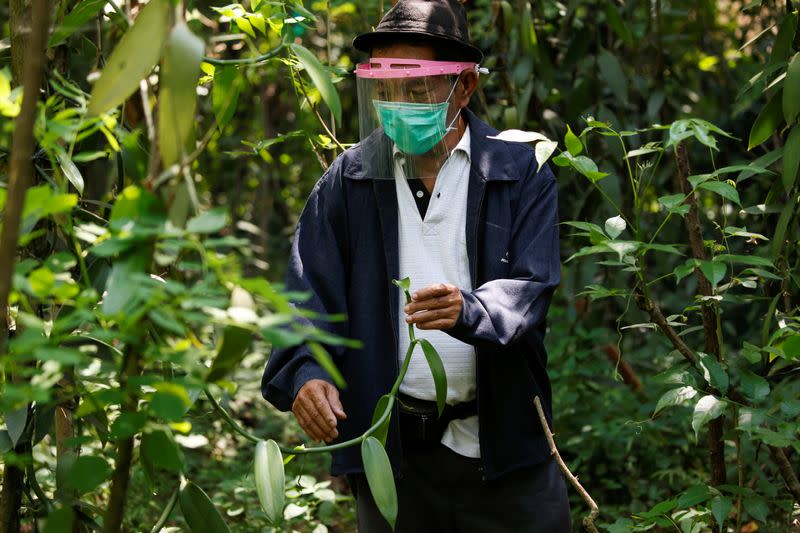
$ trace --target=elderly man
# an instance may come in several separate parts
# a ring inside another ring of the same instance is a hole
[[[322,315],[345,314],[347,322],[314,321],[318,327],[362,343],[360,347],[327,346],[348,385],[340,391],[305,346],[273,350],[262,381],[263,396],[280,409],[291,410],[310,438],[329,442],[353,438],[369,427],[375,404],[391,387],[408,344],[405,324],[414,324],[441,354],[447,377],[447,410],[437,419],[433,380],[423,357],[414,357],[400,389],[399,409],[393,414],[386,444],[397,479],[399,510],[397,529],[404,532],[533,531],[551,533],[571,530],[565,482],[550,454],[532,400],[538,394],[550,418],[551,394],[543,342],[548,304],[560,277],[555,177],[546,165],[539,170],[531,147],[490,138],[498,134],[466,108],[478,84],[482,53],[469,43],[464,8],[456,1],[399,0],[374,31],[356,37],[354,47],[371,55],[369,61],[356,68],[361,141],[334,162],[312,191],[297,227],[288,271],[287,288],[311,295],[301,306]],[[332,473],[346,474],[356,496],[359,531],[370,533],[390,530],[372,500],[357,447],[333,453]],[[408,306],[390,281],[407,277],[411,279],[412,301]]]

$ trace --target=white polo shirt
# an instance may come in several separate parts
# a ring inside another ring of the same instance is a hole
[[[468,125],[461,139],[438,173],[424,220],[421,216],[402,168],[402,154],[396,151],[394,172],[398,205],[399,251],[399,277],[411,279],[411,292],[437,283],[449,283],[465,290],[472,290],[467,253],[465,230],[470,163],[470,131]],[[429,340],[441,357],[447,376],[447,404],[454,404],[474,399],[476,394],[476,353],[473,347],[437,330],[429,331],[416,330],[416,336]],[[448,425],[441,442],[464,457],[480,458],[478,415],[455,421]],[[425,400],[436,400],[435,389],[431,373],[421,349],[416,348],[400,390],[404,394]],[[406,299],[400,294],[398,356],[401,364],[409,345],[404,307]]]

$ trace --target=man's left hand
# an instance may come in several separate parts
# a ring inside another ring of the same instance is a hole
[[[410,324],[415,324],[420,330],[445,330],[454,327],[460,314],[463,303],[461,292],[459,288],[450,284],[438,284],[423,288],[413,293],[411,303],[407,304],[404,309],[407,315],[406,322]]]

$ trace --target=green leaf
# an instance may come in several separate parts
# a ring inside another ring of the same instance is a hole
[[[763,498],[756,496],[752,496],[744,499],[744,509],[751,517],[763,523],[766,523],[769,511],[768,503]]]
[[[127,30],[113,51],[92,91],[88,108],[89,115],[97,115],[107,111],[123,102],[131,93],[139,87],[139,82],[149,74],[159,59],[172,15],[172,4],[170,0],[152,0],[142,8],[133,26]]]
[[[346,384],[344,379],[340,372],[334,363],[331,357],[325,349],[318,343],[309,341],[307,345],[315,359],[329,375],[333,380],[336,385],[340,388],[345,388]]]
[[[156,467],[162,468],[170,472],[178,473],[182,472],[184,465],[183,455],[180,449],[175,442],[171,433],[164,429],[155,428],[143,434],[141,444],[141,452],[150,464]]]
[[[565,136],[565,144],[569,152],[573,156],[578,156],[583,150],[583,145],[578,137],[574,134],[569,126],[567,132]]]
[[[607,50],[602,49],[596,58],[601,75],[613,92],[616,99],[620,102],[628,102],[627,85],[627,80],[618,58]]]
[[[714,257],[712,261],[719,262],[726,262],[749,265],[756,266],[761,266],[770,268],[774,268],[772,261],[768,258],[752,255],[721,254]]]
[[[339,96],[331,80],[331,76],[319,61],[314,54],[300,44],[292,43],[290,47],[298,60],[307,72],[313,83],[319,91],[322,98],[334,115],[337,123],[341,123],[341,105]]]
[[[192,533],[230,533],[230,529],[215,506],[204,491],[199,487],[190,481],[185,481],[182,485],[180,491],[179,500],[182,513]]]
[[[253,331],[249,329],[233,325],[229,325],[224,328],[223,338],[208,374],[206,378],[207,383],[217,381],[225,377],[231,371],[238,366],[250,347],[253,336]]]
[[[606,220],[604,225],[605,227],[605,233],[611,237],[611,239],[615,239],[627,228],[625,220],[619,215],[618,216],[612,217]]]
[[[147,415],[143,412],[134,412],[136,413],[123,412],[115,419],[111,426],[109,436],[113,439],[123,439],[128,438],[140,432],[147,422]]]
[[[391,464],[384,448],[376,438],[370,436],[363,441],[361,447],[362,459],[369,487],[376,505],[381,514],[394,530],[398,511],[397,494]]]
[[[759,401],[767,397],[770,391],[770,386],[767,380],[760,376],[748,370],[744,370],[741,375],[741,390],[745,395],[754,401]]]
[[[84,455],[77,458],[69,469],[65,480],[68,487],[72,488],[82,494],[91,491],[106,481],[110,473],[110,468],[106,460],[101,457]]]
[[[204,234],[215,233],[226,227],[229,223],[228,210],[222,206],[217,208],[213,208],[192,218],[188,221],[186,229],[191,233],[200,233]]]
[[[191,401],[185,388],[181,385],[170,383],[163,383],[151,397],[149,408],[154,415],[173,422],[179,421],[183,418],[191,404]]]
[[[403,290],[407,303],[411,303],[410,286],[410,278],[406,277],[401,280],[392,280],[393,284]]]
[[[74,163],[63,149],[59,147],[60,148],[55,149],[55,154],[64,175],[76,189],[81,196],[83,194],[84,186],[84,179],[80,172]]]
[[[84,25],[97,15],[107,3],[109,0],[83,0],[71,10],[69,14],[65,16],[59,27],[52,34],[48,42],[48,48],[54,47],[62,43]]]
[[[67,506],[56,508],[48,513],[46,522],[42,530],[45,533],[72,533],[74,530],[74,518],[75,518],[73,509]]]
[[[792,50],[792,46],[795,36],[798,14],[797,12],[789,12],[781,22],[772,50],[770,57],[769,64],[774,64],[779,63],[787,59]]]
[[[196,102],[197,98],[196,87],[200,72],[200,66],[204,50],[204,42],[193,34],[184,21],[178,21],[172,29],[165,45],[160,80],[158,133],[160,152],[164,168],[181,161],[182,155],[192,151],[193,147]]]
[[[783,121],[782,102],[782,91],[773,96],[761,111],[757,117],[751,130],[749,138],[748,151],[760,145],[772,136]]]
[[[685,386],[667,391],[658,401],[654,411],[653,416],[657,415],[662,410],[667,407],[684,404],[687,401],[693,398],[697,395],[697,391],[692,387]]]
[[[702,369],[704,379],[713,387],[719,390],[722,395],[728,390],[729,380],[727,373],[725,369],[715,356],[699,352],[699,362]]]
[[[697,485],[690,488],[681,494],[678,499],[678,508],[685,509],[695,506],[709,499],[711,495],[709,488],[705,485]]]
[[[125,306],[136,301],[136,294],[141,288],[141,283],[135,274],[144,274],[148,265],[149,254],[147,249],[137,249],[127,255],[116,260],[106,281],[106,293],[103,298],[102,311],[108,315],[114,315],[121,311]]]
[[[260,504],[272,526],[278,526],[283,518],[283,510],[285,503],[285,477],[284,464],[281,452],[276,442],[271,439],[267,441],[261,440],[256,444],[254,474],[257,492]]]
[[[536,144],[534,150],[537,163],[537,173],[549,159],[557,147],[558,143],[554,141],[545,140],[547,141],[541,141]]]
[[[737,184],[740,182],[762,173],[761,171],[774,163],[783,157],[783,146],[767,153],[753,161],[748,166],[746,170],[744,170],[737,176],[736,180]]]
[[[390,394],[384,394],[379,400],[376,405],[371,422],[371,426],[377,423],[381,416],[385,413],[387,409],[392,409],[394,402],[394,397]],[[381,444],[385,446],[388,430],[390,425],[391,415],[386,418],[383,424],[376,429],[373,433],[372,436],[379,440]]]
[[[725,263],[703,260],[699,262],[700,270],[713,286],[716,287],[721,280],[724,279],[727,269],[727,265]]]
[[[791,60],[787,69],[787,73],[783,88],[783,113],[787,124],[792,124],[800,114],[800,53],[796,53]]]
[[[33,270],[28,277],[28,282],[33,295],[39,298],[44,298],[48,297],[56,282],[54,274],[48,269],[43,267]]]
[[[218,66],[215,71],[214,78],[214,83],[212,91],[212,103],[213,111],[217,121],[218,128],[221,130],[229,123],[236,111],[239,97],[243,84],[243,80],[235,66]]]
[[[718,524],[724,532],[726,530],[722,526],[727,518],[733,506],[731,499],[723,496],[716,496],[711,502],[710,506],[712,514]]]
[[[796,210],[796,205],[792,202],[787,202],[782,211],[775,228],[775,232],[773,236],[770,251],[771,256],[776,257],[779,255],[781,250],[784,245],[784,241],[789,224]]]
[[[695,407],[692,419],[692,427],[695,432],[696,438],[699,438],[699,430],[710,421],[717,418],[723,414],[727,405],[712,395],[706,395],[699,400]]]
[[[420,338],[418,342],[422,348],[432,375],[435,387],[438,412],[441,417],[446,404],[447,392],[447,381],[445,369],[438,353],[430,342],[426,339]]]
[[[25,429],[28,418],[28,406],[24,406],[9,412],[5,413],[4,417],[9,438],[13,447],[16,447]]]
[[[738,191],[733,186],[728,183],[720,181],[707,181],[701,184],[700,184],[698,188],[711,191],[739,205],[741,205]]]
[[[792,129],[787,137],[786,143],[784,146],[784,158],[782,164],[782,183],[786,192],[790,192],[794,185],[800,172],[800,124],[796,124]]]

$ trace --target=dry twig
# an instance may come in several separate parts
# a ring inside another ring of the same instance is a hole
[[[586,503],[590,508],[590,514],[583,518],[582,525],[584,530],[590,533],[599,533],[594,523],[599,513],[599,509],[596,503],[586,490],[572,473],[560,455],[554,441],[554,436],[549,426],[540,401],[539,397],[535,396],[533,401],[539,416],[551,453],[562,472],[570,483],[578,492]]]

